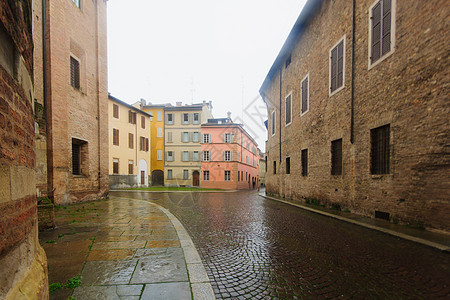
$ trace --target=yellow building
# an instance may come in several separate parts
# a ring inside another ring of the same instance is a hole
[[[150,141],[151,137],[150,124],[151,115],[110,95],[108,104],[109,114],[109,160],[110,188],[122,188],[144,186],[148,186],[150,182],[149,178],[151,162],[150,147]]]
[[[146,104],[145,100],[142,100],[133,106],[138,107],[142,110],[153,116],[150,119],[151,143],[151,163],[150,167],[151,181],[152,186],[160,186],[164,185],[164,140],[164,110],[165,104]]]

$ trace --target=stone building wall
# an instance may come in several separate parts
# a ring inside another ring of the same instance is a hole
[[[432,1],[424,3],[411,3],[403,1],[393,1],[395,22],[395,42],[394,51],[372,67],[369,63],[369,10],[376,0],[356,1],[355,12],[354,77],[352,78],[352,1],[314,1],[319,4],[302,24],[295,28],[260,91],[268,107],[268,171],[266,175],[267,192],[287,198],[292,202],[319,201],[323,204],[350,210],[356,213],[374,217],[376,211],[388,213],[391,220],[445,230],[450,230],[448,158],[449,105],[448,98],[448,44],[445,34],[448,30],[448,12],[445,1]],[[371,152],[370,130],[385,125],[390,125],[390,170],[388,174],[372,175],[370,170]],[[329,95],[330,51],[342,37],[345,41],[343,90]],[[342,175],[331,175],[331,142],[342,138]],[[301,114],[301,81],[309,75],[309,111]],[[285,126],[285,98],[292,93],[292,124]],[[302,176],[301,150],[308,149],[308,176]],[[272,111],[276,112],[276,133],[272,136]],[[353,105],[354,124],[352,137],[352,79],[354,86]],[[290,174],[286,174],[286,157],[290,157]],[[291,54],[291,62],[286,68],[286,60]],[[274,160],[277,169],[274,175]]]
[[[0,212],[0,294],[0,299],[17,299],[21,297],[37,299],[48,299],[48,286],[46,256],[38,241],[37,230],[37,207],[35,187],[35,150],[33,108],[33,65],[32,56],[33,52],[31,12],[31,1],[24,0],[20,1],[0,1]]]
[[[108,193],[108,126],[106,28],[106,1],[82,1],[80,8],[72,1],[46,1],[46,40],[47,58],[43,60],[42,48],[43,46],[41,25],[42,17],[42,8],[36,3],[33,12],[36,23],[34,39],[39,49],[35,55],[35,65],[40,68],[35,73],[36,80],[43,83],[42,67],[45,60],[47,68],[47,88],[46,115],[47,135],[39,139],[37,145],[40,152],[45,146],[47,157],[39,155],[38,168],[38,178],[45,178],[45,164],[47,164],[47,186],[40,182],[42,190],[46,189],[56,204],[68,203],[98,199]],[[74,174],[72,163],[72,143],[82,143],[81,160],[82,171],[80,175]],[[70,67],[71,56],[79,62],[80,73],[79,88],[71,86]],[[43,104],[44,90],[37,86],[36,93],[36,102]]]

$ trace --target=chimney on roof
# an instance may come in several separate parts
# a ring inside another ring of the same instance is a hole
[[[231,113],[229,110],[227,113],[227,118],[231,120]]]
[[[140,104],[141,108],[146,105],[146,100],[142,98],[140,100]]]
[[[182,102],[180,101],[181,102],[176,102],[176,106],[179,107],[183,106],[182,105]]]

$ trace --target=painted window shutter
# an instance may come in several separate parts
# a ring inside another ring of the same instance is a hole
[[[226,135],[224,132],[223,137],[223,143],[226,143]]]
[[[230,151],[230,161],[233,161],[233,151]]]
[[[166,150],[165,155],[165,160],[168,161],[168,153]]]
[[[391,0],[383,0],[383,20],[382,24],[383,28],[382,31],[382,55],[384,55],[390,51],[391,47],[390,40],[391,42]]]
[[[225,161],[225,151],[223,151],[222,154],[222,161]]]

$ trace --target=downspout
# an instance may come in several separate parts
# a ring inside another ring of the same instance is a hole
[[[354,82],[355,70],[354,66],[355,62],[355,9],[356,1],[354,0],[352,2],[352,53],[351,62],[352,60],[351,67],[351,114],[350,135],[350,141],[352,145],[354,142]]]
[[[282,157],[281,159],[282,149],[282,145],[281,130],[282,126],[281,117],[282,96],[282,65],[280,68],[280,82],[279,86],[280,90],[279,105],[279,123],[280,127],[279,138],[279,154],[280,166],[281,168]]]

